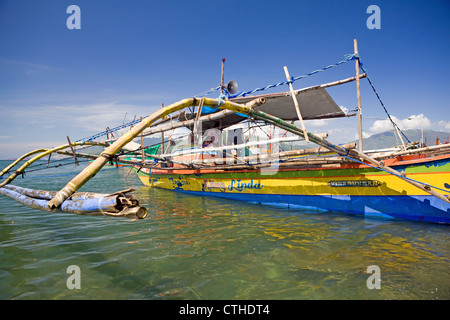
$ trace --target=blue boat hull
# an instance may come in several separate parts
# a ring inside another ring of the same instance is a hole
[[[326,195],[322,196],[316,195],[283,195],[244,193],[230,193],[202,192],[178,190],[178,192],[202,196],[215,197],[261,204],[306,209],[316,212],[327,211],[358,215],[373,218],[410,220],[434,223],[446,224],[450,224],[450,209],[446,203],[431,195],[413,196],[346,196]],[[401,212],[394,210],[396,208],[402,208]]]

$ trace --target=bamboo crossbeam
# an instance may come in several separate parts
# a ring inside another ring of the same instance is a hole
[[[270,158],[275,159],[285,159],[291,157],[299,156],[304,155],[309,155],[325,153],[330,153],[329,149],[321,147],[318,148],[304,149],[285,151],[278,153],[271,154],[270,156],[260,156],[262,155],[244,157],[244,162],[250,162],[255,160],[259,160],[264,161],[262,160],[270,161]],[[349,143],[341,146],[347,149],[352,149],[356,148],[356,143]]]
[[[298,161],[298,158],[290,159],[289,158],[307,155],[330,153],[330,150],[322,147],[317,148],[305,149],[297,150],[285,151],[278,153],[273,153],[260,155],[248,156],[244,157],[240,160],[244,163],[254,165],[254,161],[261,162],[259,163],[277,161],[281,160],[286,161]],[[217,158],[193,160],[192,162],[185,163],[185,165],[191,164],[202,165],[209,165],[213,164],[219,166],[223,163],[227,163],[228,158]],[[356,148],[356,143],[350,143],[342,146],[348,149],[352,149]],[[326,158],[316,158],[318,159],[313,159],[313,161],[321,161]],[[199,169],[206,169],[200,166]]]
[[[325,88],[330,87],[347,83],[354,81],[358,78],[356,76],[354,77],[350,77],[346,79],[336,81],[316,86],[316,87]],[[362,73],[364,74],[359,75],[359,79],[362,79],[367,77],[366,73]],[[312,88],[314,88],[313,86]]]
[[[219,164],[211,162],[210,164],[204,164],[196,169],[189,169],[178,167],[170,167],[166,168],[154,167],[149,169],[165,171],[191,170],[197,172],[202,172],[198,170],[208,170],[221,171],[229,169],[238,170],[240,169],[245,170],[256,170],[260,168],[271,167],[283,167],[296,168],[307,165],[309,166],[314,165],[318,165],[322,166],[329,165],[339,165],[345,162],[353,162],[344,158],[338,157],[329,157],[331,158],[309,159],[299,159],[301,160],[292,159],[286,162],[272,162],[253,164],[252,163],[246,164]]]
[[[250,110],[249,115],[257,119],[265,121],[275,125],[283,129],[300,136],[305,137],[305,133],[299,128],[292,124],[281,119],[260,111]],[[324,147],[332,151],[342,155],[348,155],[348,150],[342,147],[333,144],[321,138],[310,132],[307,133],[309,140],[320,146]],[[246,112],[243,109],[242,112]]]
[[[251,161],[242,161],[243,164],[256,168],[260,166],[272,165],[276,165],[289,166],[297,164],[309,164],[332,163],[342,163],[343,161],[341,157],[335,156],[336,157],[306,158],[294,158],[290,157],[278,158],[273,158],[253,159],[256,160],[261,160],[260,163],[254,163]],[[212,165],[223,169],[224,166],[228,166],[229,164],[219,164],[211,159],[207,159],[207,161],[203,161],[199,160],[198,163],[194,160],[194,164],[202,164],[205,166],[200,169],[210,169]],[[228,168],[234,168],[233,165]],[[225,160],[222,162],[226,162]],[[282,162],[279,161],[282,160]]]
[[[411,154],[415,154],[424,152],[428,152],[438,150],[442,150],[450,148],[450,143],[446,144],[431,146],[416,149],[412,149],[403,151],[387,153],[382,154],[378,155],[374,155],[371,157],[375,159],[382,158],[386,158],[396,156]]]
[[[184,155],[188,155],[198,153],[202,153],[215,151],[230,150],[239,149],[247,147],[262,145],[272,144],[282,142],[290,142],[301,141],[299,137],[290,137],[286,138],[278,138],[266,140],[248,142],[246,143],[234,145],[229,145],[218,147],[198,148],[194,149],[190,149],[178,151],[170,154],[161,154],[160,157],[171,157]],[[328,135],[325,133],[318,133],[316,135],[322,138]]]
[[[298,150],[286,151],[269,155],[248,156],[241,159],[242,163],[251,163],[251,166],[255,166],[251,162],[255,160],[262,163],[255,164],[256,166],[261,165],[266,165],[262,162],[267,161],[271,162],[274,160],[279,160],[290,161],[280,166],[289,166],[295,164],[314,164],[326,161],[331,162],[342,161],[342,158],[329,158],[307,159],[309,160],[288,159],[291,157],[302,155],[307,155],[325,153],[331,152],[327,149],[321,147],[319,148],[315,148]],[[132,161],[120,159],[114,160],[118,163],[132,165],[147,168],[162,170],[180,170],[193,169],[191,170],[213,169],[220,170],[232,168],[248,168],[250,165],[236,166],[237,165],[229,166],[226,165],[227,160],[222,158],[218,162],[218,159],[205,159],[186,163],[177,161],[170,160],[169,162],[183,166],[184,167],[173,167],[163,168],[145,164],[143,165],[138,161]],[[77,153],[77,157],[81,158],[96,159],[98,156],[87,154]],[[67,151],[59,151],[55,153],[62,155],[71,156],[71,153]],[[356,143],[350,143],[343,146],[349,149],[356,147]],[[149,157],[153,157],[153,155],[148,155]],[[220,164],[221,162],[226,164],[224,165]],[[162,162],[165,159],[161,159]]]
[[[344,84],[355,81],[358,78],[355,76],[348,78],[331,82],[313,86],[295,90],[296,95],[297,94],[300,92],[311,90],[319,88],[326,88]],[[367,74],[365,73],[359,75],[359,79],[363,79],[367,77]]]
[[[142,164],[142,162],[135,161],[131,161],[118,158],[113,161],[116,163],[124,164],[132,166],[149,167],[148,165],[144,164]],[[80,153],[76,153],[77,157],[81,158],[85,158],[93,160],[97,159],[98,157],[99,156],[95,155]],[[68,156],[72,156],[70,152],[66,151],[58,151],[55,153],[62,155]],[[146,155],[146,156],[158,159],[157,156],[153,155]],[[158,158],[162,161],[165,161],[165,159]],[[181,162],[180,165],[182,165]],[[150,166],[153,167],[155,166]]]
[[[173,123],[160,127],[153,127],[149,130],[143,133],[144,136],[146,136],[161,132],[161,133],[178,128],[182,127],[186,127],[194,124],[196,120],[197,119],[193,119],[189,120],[186,120],[181,122]],[[212,114],[206,115],[199,117],[198,121],[207,121],[218,120],[227,116],[234,113],[233,111],[225,109],[214,113]]]
[[[321,147],[317,148],[305,149],[298,150],[294,150],[286,151],[280,153],[280,156],[294,156],[299,155],[314,154],[327,153],[331,151],[327,148]],[[352,142],[354,143],[348,143],[341,146],[348,150],[356,148],[356,143]]]

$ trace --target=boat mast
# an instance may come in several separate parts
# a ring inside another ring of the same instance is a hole
[[[225,58],[222,58],[221,71],[221,77],[220,88],[221,94],[223,94],[224,88],[224,68]]]
[[[359,141],[358,148],[359,152],[363,152],[363,145],[362,128],[362,124],[361,103],[360,83],[359,72],[359,58],[355,58],[356,79],[357,99],[358,122],[358,131]],[[357,39],[354,39],[354,51],[355,57],[358,57],[358,54]]]

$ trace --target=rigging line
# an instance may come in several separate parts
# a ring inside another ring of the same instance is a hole
[[[257,128],[258,126],[260,130],[266,134],[269,139],[271,139],[270,135],[265,132],[265,131],[253,118],[253,121],[252,122],[256,124]],[[282,147],[280,143],[282,141],[276,143],[281,150],[284,151],[285,151]],[[270,126],[269,124],[269,128],[270,130]]]
[[[92,136],[83,138],[78,140],[76,140],[76,142],[89,141],[91,141],[95,139],[110,133],[113,132],[115,132],[121,129],[140,123],[141,119],[136,119],[138,120],[134,120],[125,124],[123,124],[114,128],[103,131],[96,134]]]
[[[71,155],[70,154],[68,158],[58,159],[51,160],[50,163],[52,164],[65,161],[69,162],[69,161],[71,162],[67,164],[73,164],[73,156]],[[47,167],[47,162],[43,163],[38,163],[32,164],[26,168],[34,168],[44,166],[46,166],[44,169],[51,168],[53,166],[49,166]],[[62,164],[62,165],[66,165],[66,164]],[[57,166],[61,166],[61,164],[60,165]],[[41,160],[44,161],[46,160]],[[28,169],[27,171],[29,171]]]
[[[205,96],[215,91],[218,91],[221,87],[222,86],[217,86],[219,87],[212,88],[209,90],[203,92],[193,96],[196,98],[200,98]]]
[[[72,162],[70,163],[61,163],[57,165],[41,168],[39,168],[31,170],[28,169],[23,171],[24,173],[28,173],[37,171],[44,170],[52,168],[56,168],[68,165],[74,165],[76,164]],[[87,160],[79,160],[80,163],[89,161]],[[29,169],[31,167],[30,165]]]
[[[393,120],[390,115],[384,104],[374,86],[367,73],[367,72],[363,66],[359,56],[355,58],[360,61],[359,65],[361,69],[366,75],[366,77],[372,89],[380,103],[382,107],[387,115],[389,120],[390,120],[394,127],[398,129],[401,133],[407,140],[410,144],[411,142],[407,136],[405,134],[398,126]]]
[[[53,175],[41,176],[27,177],[27,179],[37,179],[48,178],[66,176],[75,176],[80,172],[73,172],[71,173],[57,174]],[[124,165],[120,167],[121,168],[113,166],[112,168],[102,168],[97,174],[97,175],[105,171],[106,171],[123,168],[131,167],[134,165]]]
[[[325,71],[329,69],[354,60],[355,58],[359,58],[357,55],[353,54],[349,54],[345,55],[345,60],[340,61],[336,63],[313,71],[304,75],[299,76],[295,77],[291,77],[291,79],[286,81],[279,82],[275,84],[269,85],[265,87],[257,88],[250,91],[241,92],[237,94],[228,97],[231,98],[229,99],[242,96],[244,97],[249,94],[251,94],[268,89],[273,88],[291,83],[292,83],[297,80],[305,78],[313,75],[317,73]]]

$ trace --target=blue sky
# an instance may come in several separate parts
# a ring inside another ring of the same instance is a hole
[[[450,2],[446,0],[373,1],[355,0],[330,1],[238,0],[221,1],[139,0],[116,1],[94,0],[0,0],[0,159],[16,157],[35,148],[56,146],[65,143],[68,135],[72,141],[103,131],[106,126],[113,127],[137,117],[149,115],[160,107],[197,94],[217,86],[220,80],[220,65],[222,57],[226,58],[225,81],[237,80],[240,90],[248,90],[285,80],[283,66],[287,65],[292,76],[297,76],[342,60],[345,54],[353,53],[353,39],[357,37],[361,59],[384,103],[402,129],[420,128],[450,131],[450,124],[448,96],[450,65],[448,61],[450,50]],[[365,136],[387,129],[386,116],[367,83],[362,80],[362,101]],[[331,141],[354,140],[357,120],[353,118],[334,122],[318,121],[307,123],[308,130],[318,132],[329,132]],[[347,63],[329,71],[295,82],[295,89],[354,76],[354,63]],[[337,103],[349,109],[356,108],[355,84],[348,84],[328,91]],[[77,5],[81,10],[81,29],[69,30],[65,24],[70,15],[66,11],[69,5]],[[381,8],[381,29],[367,29],[366,22],[370,15],[365,10],[373,4]],[[288,90],[287,86],[270,91]]]

